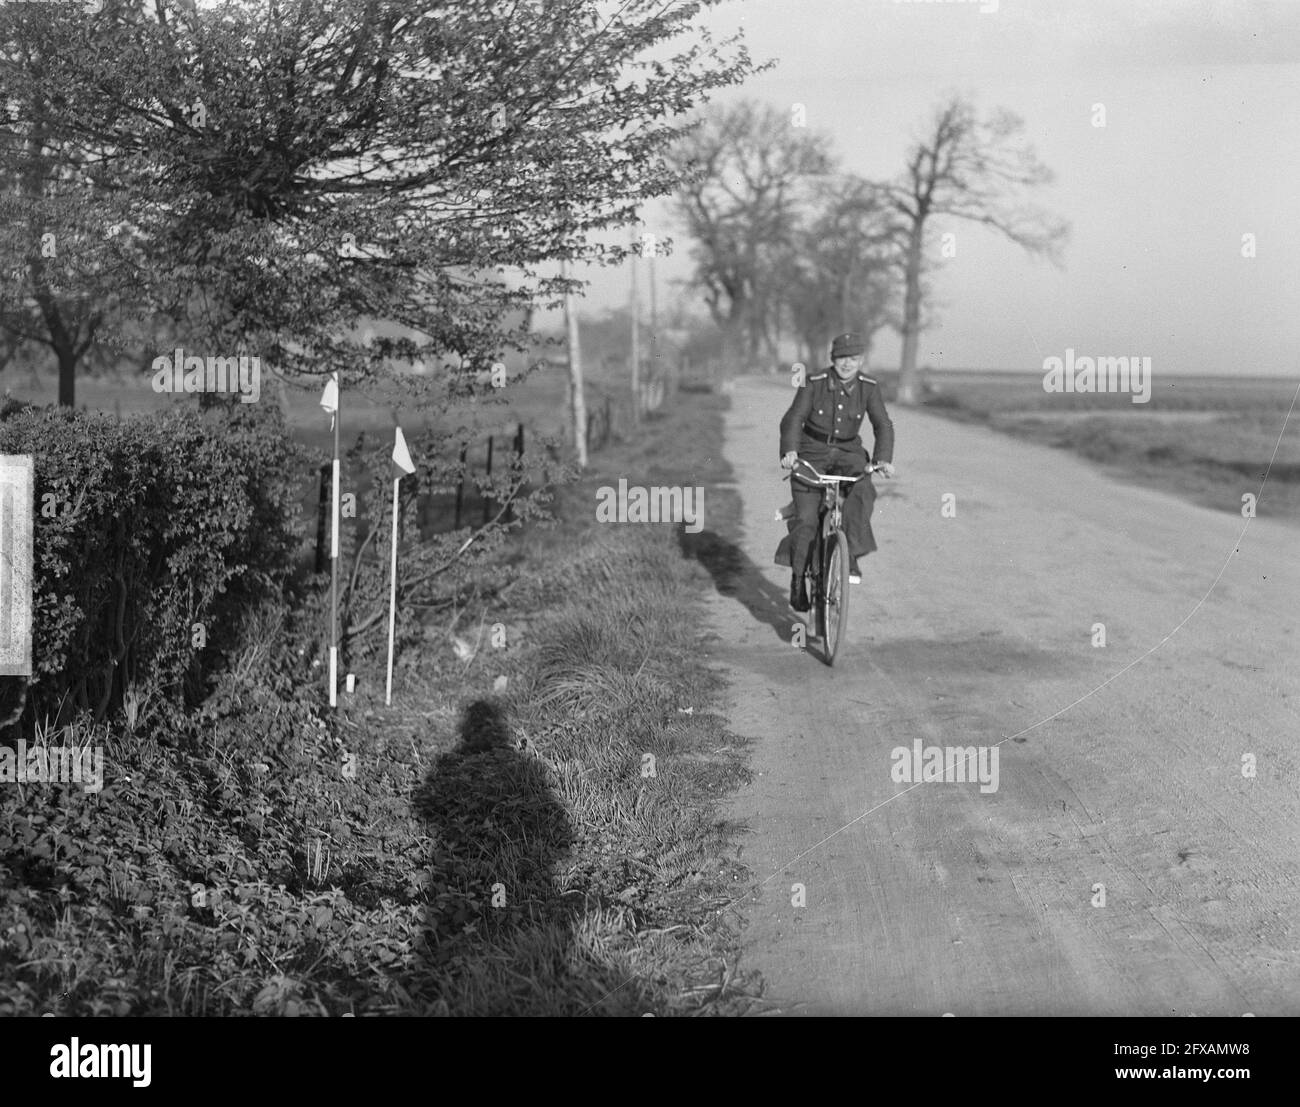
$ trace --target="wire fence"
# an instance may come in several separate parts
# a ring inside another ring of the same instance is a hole
[[[421,535],[458,530],[465,526],[484,526],[501,507],[490,494],[480,491],[476,476],[481,471],[486,481],[491,479],[495,467],[498,472],[522,460],[526,441],[525,424],[521,421],[511,429],[490,432],[486,436],[461,442],[457,453],[459,480],[453,490],[430,490],[417,494],[416,527]],[[315,557],[315,572],[324,572],[328,565],[329,543],[328,525],[332,479],[332,462],[320,466]],[[405,512],[399,519],[399,532],[405,533]],[[512,509],[507,505],[506,519],[511,519]]]

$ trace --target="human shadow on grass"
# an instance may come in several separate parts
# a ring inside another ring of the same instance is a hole
[[[592,1006],[596,1013],[612,1013],[603,997],[618,990],[618,1007],[639,1001],[636,986],[619,987],[625,978],[573,946],[573,935],[584,908],[581,894],[561,891],[556,877],[570,866],[576,836],[570,815],[556,793],[556,776],[543,759],[513,740],[502,706],[481,699],[470,704],[462,715],[457,746],[438,756],[413,799],[417,815],[427,824],[432,845],[424,940],[434,981],[458,980],[455,995],[446,997],[450,1014],[577,1014]],[[462,1011],[467,995],[473,995],[472,1011]]]

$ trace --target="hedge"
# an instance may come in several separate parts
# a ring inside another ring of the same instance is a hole
[[[195,703],[235,642],[244,613],[288,581],[298,541],[299,483],[310,467],[274,405],[236,405],[199,412],[190,408],[118,421],[109,416],[51,408],[6,408],[0,420],[0,453],[34,456],[33,671],[22,716],[25,728],[40,719],[61,723],[81,708],[99,721],[122,707],[128,691],[178,704]]]

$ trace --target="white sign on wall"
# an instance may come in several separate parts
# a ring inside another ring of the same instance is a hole
[[[33,461],[31,455],[0,455],[0,676],[30,676],[32,672],[33,490]]]

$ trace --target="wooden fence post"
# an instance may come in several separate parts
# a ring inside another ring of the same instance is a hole
[[[459,530],[461,525],[463,497],[464,493],[465,468],[468,450],[468,443],[464,443],[461,448],[459,456],[460,472],[460,477],[456,496],[454,530]]]
[[[521,475],[523,471],[524,433],[524,426],[521,421],[517,426],[517,430],[514,439],[514,451],[515,467]],[[513,498],[507,508],[506,520],[512,522],[516,519]]]

